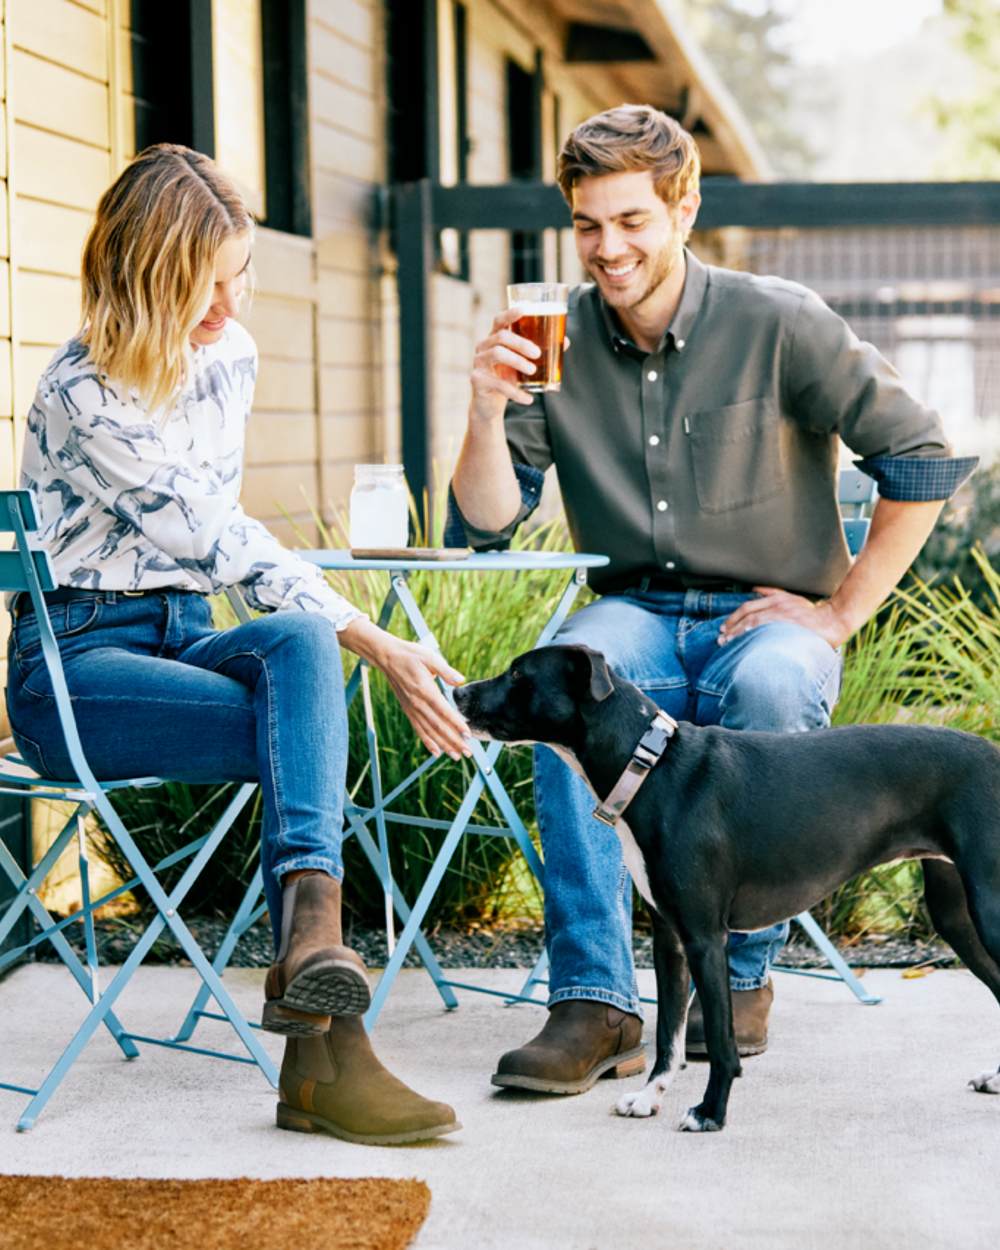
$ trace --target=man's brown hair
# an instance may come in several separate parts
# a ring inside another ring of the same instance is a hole
[[[700,158],[694,139],[681,125],[664,113],[647,105],[621,105],[588,118],[569,135],[559,155],[557,178],[564,197],[571,205],[573,187],[584,177],[647,170],[651,172],[656,192],[669,206],[677,205],[688,192],[699,190]]]

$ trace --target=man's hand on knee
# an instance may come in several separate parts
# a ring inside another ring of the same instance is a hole
[[[800,625],[816,633],[835,649],[843,644],[853,631],[829,600],[815,602],[805,597],[775,587],[757,586],[753,588],[759,597],[744,603],[726,619],[720,630],[718,641],[721,646],[762,624],[783,621]]]

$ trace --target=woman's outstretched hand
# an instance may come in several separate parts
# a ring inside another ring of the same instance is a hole
[[[472,754],[466,738],[469,732],[465,720],[443,695],[435,680],[439,676],[450,685],[460,685],[466,678],[449,665],[439,653],[417,643],[399,639],[366,620],[354,620],[339,633],[341,642],[384,673],[404,711],[422,742],[433,755],[446,753],[455,759]]]

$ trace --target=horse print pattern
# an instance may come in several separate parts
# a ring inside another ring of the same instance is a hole
[[[321,612],[339,629],[361,614],[331,589],[320,570],[281,545],[259,521],[247,516],[239,503],[246,423],[251,412],[258,356],[250,333],[231,319],[218,343],[194,349],[190,379],[169,409],[151,414],[136,395],[98,373],[78,337],[58,350],[41,378],[28,418],[20,485],[30,492],[39,518],[41,541],[48,547],[59,585],[112,590],[184,589],[213,594],[228,585],[241,585],[249,604],[261,610],[295,609]]]

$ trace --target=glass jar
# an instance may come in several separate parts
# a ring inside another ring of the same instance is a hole
[[[408,493],[402,464],[362,464],[355,466],[353,486],[350,499],[349,541],[352,549],[405,548],[408,544],[408,522],[409,518]]]

